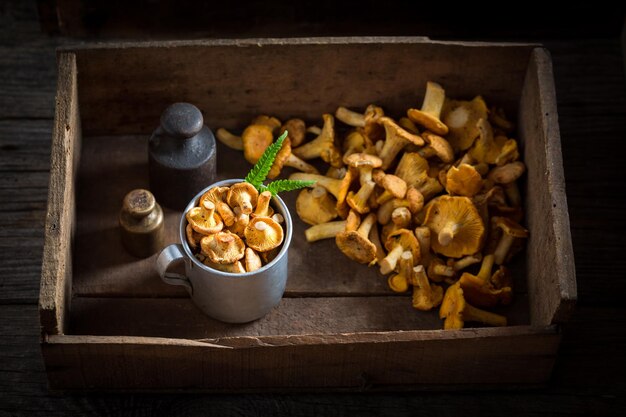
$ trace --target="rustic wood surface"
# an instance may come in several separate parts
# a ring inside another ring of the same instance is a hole
[[[625,309],[623,298],[626,291],[623,223],[626,201],[623,191],[626,175],[622,169],[626,118],[626,98],[622,52],[618,38],[582,39],[545,41],[553,57],[567,194],[576,266],[579,300],[573,317],[563,330],[563,338],[552,379],[546,387],[527,391],[504,390],[475,392],[331,394],[180,395],[116,395],[100,393],[77,395],[53,395],[48,392],[39,346],[38,300],[47,194],[56,71],[54,48],[67,41],[40,34],[34,5],[27,2],[13,1],[0,4],[0,289],[0,416],[43,415],[49,416],[86,415],[208,415],[412,415],[417,412],[436,415],[466,414],[497,415],[622,415],[626,410]]]

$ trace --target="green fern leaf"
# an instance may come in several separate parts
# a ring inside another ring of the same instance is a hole
[[[279,180],[271,182],[266,186],[267,190],[271,192],[275,197],[279,192],[296,190],[307,187],[313,185],[316,181],[290,180]]]
[[[281,148],[284,141],[288,134],[286,130],[275,142],[268,146],[261,157],[246,176],[245,181],[251,184],[260,191],[262,186],[274,162],[276,156]]]

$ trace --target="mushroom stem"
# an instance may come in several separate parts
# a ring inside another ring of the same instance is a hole
[[[216,209],[218,213],[223,220],[226,226],[232,226],[235,221],[235,215],[229,205],[223,201],[219,201],[216,206]]]
[[[376,223],[376,215],[373,213],[371,213],[365,217],[359,226],[357,230],[357,234],[358,233],[367,239],[368,239],[370,232],[372,228]]]
[[[319,174],[319,171],[313,166],[307,163],[293,154],[291,154],[284,163],[284,166],[288,166],[296,169],[303,172],[308,173],[315,174]]]
[[[507,322],[506,317],[480,309],[474,307],[466,303],[462,315],[464,321],[474,321],[493,326],[506,326]]]
[[[495,250],[493,255],[495,263],[499,265],[503,264],[506,257],[515,239],[516,238],[512,236],[504,232]]]
[[[309,133],[316,135],[317,135],[321,134],[322,130],[319,126],[312,125],[312,126],[307,127],[306,132]]]
[[[348,202],[351,208],[358,212],[360,214],[364,214],[370,211],[370,208],[367,203],[370,196],[374,190],[376,184],[372,181],[368,181],[362,185],[355,195],[352,191],[348,195]]]
[[[344,187],[343,184],[344,179],[337,179],[329,178],[325,176],[316,174],[298,173],[293,174],[288,178],[292,180],[317,181],[313,186],[318,185],[323,187],[332,194],[336,198],[338,202],[344,201],[349,187]],[[348,175],[346,173],[346,178]]]
[[[521,207],[521,196],[519,188],[516,181],[514,181],[504,185],[504,190],[508,199],[510,203],[513,207]]]
[[[434,265],[432,269],[433,273],[439,276],[452,277],[455,275],[455,270],[454,268],[444,264],[436,264],[438,265]]]
[[[404,251],[403,245],[396,244],[393,248],[387,255],[380,263],[380,270],[381,274],[385,275],[393,271],[395,268],[399,259]]]
[[[215,208],[216,208],[214,203],[210,201],[206,200],[203,204],[206,213],[205,215],[207,219],[212,219],[215,212]]]
[[[386,255],[383,247],[381,242],[379,232],[377,227],[372,227],[370,230],[369,239],[376,247],[376,262],[378,262],[382,260]]]
[[[493,266],[494,262],[494,255],[486,255],[483,259],[480,270],[476,276],[480,278],[482,282],[486,282],[490,279]]]
[[[459,229],[459,224],[457,223],[449,222],[439,233],[438,238],[438,242],[443,246],[447,246],[453,239],[455,235]]]
[[[459,271],[464,269],[479,262],[483,259],[481,253],[477,253],[477,254],[467,256],[453,262],[452,265],[455,271]]]
[[[270,209],[269,205],[271,200],[272,195],[269,191],[265,191],[260,193],[257,201],[257,205],[253,215],[260,217],[266,217],[270,214]]]
[[[219,128],[216,132],[217,139],[225,145],[232,149],[239,150],[239,151],[243,150],[243,141],[241,137],[233,134],[227,130],[223,128]]]
[[[335,113],[335,117],[339,120],[346,124],[350,126],[359,127],[365,127],[365,119],[364,115],[353,111],[346,108],[342,106],[337,108]]]
[[[428,227],[423,226],[415,228],[415,235],[418,241],[420,246],[421,259],[421,263],[426,269],[429,265],[432,257],[430,251],[430,245],[431,233]]]
[[[306,238],[308,242],[313,242],[319,240],[332,238],[336,237],[337,233],[343,232],[346,226],[347,222],[346,220],[342,220],[338,221],[334,221],[315,225],[306,229],[305,234]]]
[[[421,110],[423,112],[429,114],[437,118],[439,118],[442,109],[445,101],[445,91],[439,84],[431,82],[427,82],[426,90]]]

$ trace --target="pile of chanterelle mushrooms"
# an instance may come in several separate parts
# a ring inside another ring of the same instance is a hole
[[[303,172],[291,174],[290,179],[316,180],[314,188],[301,191],[296,201],[296,210],[301,219],[312,226],[305,231],[308,242],[334,237],[339,250],[356,262],[379,267],[381,274],[388,275],[388,285],[395,292],[407,292],[412,286],[412,306],[425,311],[440,306],[439,313],[446,329],[463,328],[465,320],[499,326],[506,325],[506,318],[483,309],[512,302],[512,277],[505,265],[522,246],[529,232],[520,225],[523,215],[520,193],[516,181],[525,172],[525,164],[519,160],[517,142],[509,137],[514,128],[500,109],[492,107],[490,111],[480,95],[469,101],[447,99],[444,90],[438,83],[428,82],[421,109],[408,109],[407,116],[394,121],[377,105],[369,105],[362,114],[340,106],[334,114],[323,114],[323,127],[306,127],[303,120],[293,118],[282,124],[274,117],[258,116],[238,137],[220,128],[217,133],[218,139],[234,149],[242,149],[247,161],[254,164],[276,135],[288,129],[289,135],[272,169],[270,177],[278,176],[283,166],[290,166]],[[306,161],[319,158],[330,165],[324,176]],[[340,136],[335,125],[335,118],[347,126],[346,134]],[[481,263],[477,274],[467,272],[468,267]],[[316,136],[306,142],[307,133]]]

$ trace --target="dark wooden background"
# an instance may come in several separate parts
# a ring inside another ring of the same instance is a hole
[[[149,416],[242,415],[357,415],[398,416],[418,414],[441,415],[622,415],[626,409],[626,302],[625,185],[626,97],[623,52],[620,36],[624,21],[624,10],[573,2],[562,15],[539,13],[534,5],[518,10],[510,4],[483,5],[499,12],[501,19],[488,19],[471,1],[449,17],[445,7],[421,10],[415,4],[407,11],[397,2],[356,2],[304,1],[295,6],[288,2],[226,2],[220,7],[193,9],[192,2],[180,0],[175,13],[149,0],[140,1],[134,6],[122,1],[95,1],[72,16],[60,15],[66,24],[57,25],[54,1],[39,1],[45,31],[40,27],[37,4],[26,0],[0,1],[0,416],[26,415],[67,416],[92,415]],[[579,300],[574,317],[563,329],[563,339],[553,377],[547,386],[530,390],[384,393],[328,393],[220,395],[92,394],[70,395],[49,394],[40,350],[37,306],[48,182],[51,131],[53,119],[56,75],[55,47],[77,41],[62,34],[77,34],[80,41],[116,37],[236,37],[342,35],[426,35],[440,39],[537,40],[544,42],[553,57],[568,198],[577,273]],[[192,22],[188,18],[191,11],[197,16]],[[57,0],[58,5],[72,2]]]

